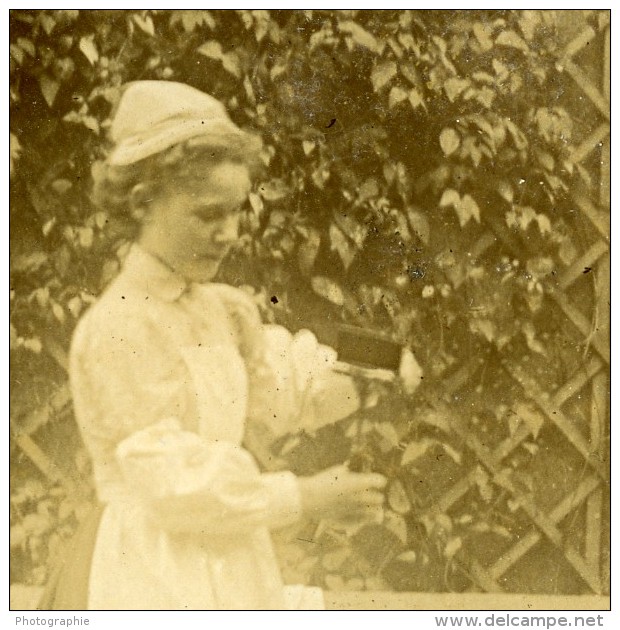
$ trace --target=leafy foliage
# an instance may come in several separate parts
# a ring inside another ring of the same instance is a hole
[[[265,140],[264,160],[269,168],[253,192],[243,221],[249,244],[221,270],[223,279],[251,285],[277,301],[265,301],[266,316],[293,327],[310,326],[329,341],[330,322],[338,320],[384,330],[412,349],[425,369],[425,384],[415,398],[392,390],[381,402],[336,429],[338,442],[366,466],[388,474],[387,520],[346,536],[332,527],[318,533],[327,551],[321,557],[289,549],[290,566],[332,588],[463,589],[468,583],[462,552],[514,539],[524,522],[483,468],[476,475],[477,495],[456,515],[436,510],[435,501],[474,461],[451,421],[456,417],[473,431],[497,442],[524,425],[530,432],[513,470],[525,472],[544,432],[543,422],[508,378],[485,371],[506,361],[523,365],[550,391],[577,365],[585,348],[567,343],[558,318],[542,307],[557,284],[557,274],[579,256],[566,192],[575,184],[590,185],[586,171],[570,160],[574,121],[557,99],[564,88],[556,63],[561,53],[555,11],[403,11],[15,10],[11,12],[11,291],[12,423],[24,425],[65,379],[62,367],[74,323],[116,272],[127,244],[121,223],[104,211],[94,211],[89,199],[89,173],[104,156],[106,131],[123,82],[147,78],[185,81],[221,99],[239,124],[259,129]],[[446,400],[444,384],[460,366],[477,356],[485,359],[472,370],[473,390]],[[321,435],[302,437],[303,447],[320,445]]]

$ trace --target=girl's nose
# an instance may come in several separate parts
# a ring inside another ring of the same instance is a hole
[[[221,221],[217,229],[214,233],[213,238],[214,242],[222,244],[233,242],[238,238],[239,218],[239,214],[235,212],[227,215]]]

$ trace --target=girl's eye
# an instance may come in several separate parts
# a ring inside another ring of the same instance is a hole
[[[204,222],[210,222],[218,220],[222,218],[226,213],[220,208],[209,207],[205,208],[199,209],[194,213],[197,218]]]
[[[221,220],[232,214],[236,214],[240,211],[241,207],[236,207],[208,206],[210,207],[200,208],[193,213],[203,222],[212,222]]]

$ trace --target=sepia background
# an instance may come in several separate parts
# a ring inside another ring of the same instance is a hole
[[[90,173],[105,156],[107,127],[122,84],[135,79],[167,79],[189,83],[223,101],[237,124],[258,130],[265,140],[265,170],[244,212],[242,247],[223,265],[221,280],[253,288],[265,318],[293,329],[310,328],[326,343],[336,343],[336,324],[345,323],[379,331],[413,350],[424,371],[423,385],[410,397],[396,386],[371,387],[359,380],[366,409],[315,434],[291,435],[257,449],[260,461],[306,475],[341,461],[389,476],[384,522],[345,530],[308,522],[280,536],[278,547],[286,580],[319,585],[332,592],[512,593],[548,595],[600,595],[609,594],[609,124],[610,120],[609,11],[151,10],[13,10],[10,17],[11,241],[11,581],[15,589],[44,586],[55,558],[93,500],[88,460],[74,426],[66,372],[68,347],[75,322],[117,272],[128,244],[125,218],[95,209],[89,199]]]

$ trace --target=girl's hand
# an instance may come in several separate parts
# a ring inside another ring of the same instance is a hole
[[[303,511],[310,517],[322,519],[344,519],[362,517],[368,514],[376,514],[377,510],[383,504],[384,496],[382,491],[388,481],[383,475],[376,473],[354,473],[344,466],[337,466],[321,472],[311,477],[303,477],[299,479]]]

